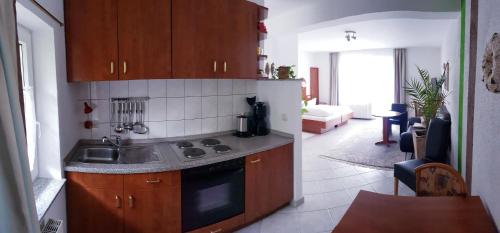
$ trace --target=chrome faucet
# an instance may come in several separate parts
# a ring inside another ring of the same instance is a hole
[[[120,148],[121,146],[122,141],[120,136],[115,135],[111,135],[110,137],[114,137],[115,138],[115,142],[112,141],[107,137],[106,136],[102,137],[102,143],[106,143],[106,142],[111,144],[112,145],[117,148]]]

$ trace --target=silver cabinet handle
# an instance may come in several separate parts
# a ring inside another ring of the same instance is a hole
[[[114,63],[112,60],[110,63],[110,74],[114,74]]]
[[[254,164],[257,163],[261,162],[261,159],[258,159],[250,161],[250,163]]]
[[[123,74],[126,74],[127,72],[127,63],[125,60],[123,63]]]
[[[161,181],[161,179],[157,178],[153,180],[146,180],[146,183],[150,184],[154,184],[162,182]]]
[[[129,198],[128,202],[129,200],[129,207],[132,208],[134,207],[134,197],[131,195],[129,195],[128,200]]]
[[[227,63],[225,60],[224,65],[224,73],[228,72],[227,71]]]
[[[213,66],[213,72],[216,73],[217,71],[217,61],[214,61]]]
[[[115,204],[116,208],[121,208],[121,201],[119,196],[117,195],[115,195]]]

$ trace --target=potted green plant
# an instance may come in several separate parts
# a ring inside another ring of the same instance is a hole
[[[445,81],[445,77],[442,76],[434,82],[430,75],[428,71],[421,68],[417,66],[419,78],[413,78],[406,82],[405,92],[410,96],[414,104],[411,107],[418,111],[422,113],[423,120],[423,124],[427,126],[431,119],[435,118],[438,111],[445,102],[448,93],[443,90],[442,87]]]
[[[282,66],[278,67],[278,78],[281,79],[295,79],[296,76],[293,69],[294,65],[290,66]]]

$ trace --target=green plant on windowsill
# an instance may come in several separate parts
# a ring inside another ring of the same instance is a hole
[[[405,92],[409,95],[412,100],[414,104],[412,107],[421,112],[424,119],[424,125],[427,126],[431,119],[435,118],[438,111],[445,102],[445,100],[448,95],[448,93],[443,90],[442,87],[446,79],[442,76],[436,79],[436,82],[433,81],[428,71],[421,68],[417,66],[419,78],[413,78],[406,82]]]

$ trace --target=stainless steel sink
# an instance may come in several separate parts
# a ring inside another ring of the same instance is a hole
[[[156,147],[152,145],[146,146],[126,146],[118,148],[106,146],[102,146],[84,147],[80,148],[77,152],[76,159],[79,162],[85,163],[116,164],[135,164],[152,163],[160,161],[159,151]]]

